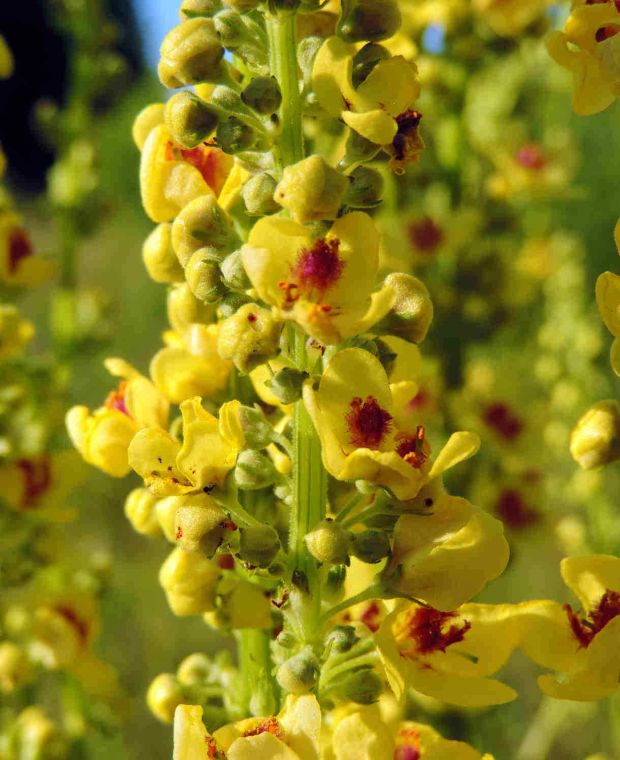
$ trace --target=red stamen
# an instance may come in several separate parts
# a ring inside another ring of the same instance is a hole
[[[87,643],[89,631],[89,627],[88,623],[80,618],[75,611],[75,610],[67,605],[59,605],[53,608],[60,615],[71,625],[76,632],[80,641],[84,645]]]
[[[391,427],[392,416],[386,410],[382,409],[374,397],[368,396],[365,401],[358,397],[353,398],[350,404],[350,411],[345,415],[350,438],[350,443],[358,447],[375,449],[379,446],[389,432]]]
[[[21,503],[21,507],[25,509],[33,509],[37,504],[43,494],[47,492],[51,485],[52,481],[51,462],[49,456],[44,455],[36,459],[21,459],[16,461],[16,466],[21,472],[23,478],[24,490]]]
[[[620,25],[612,24],[600,28],[596,31],[595,36],[596,41],[600,43],[612,38],[617,35],[620,31]]]
[[[516,161],[522,166],[527,169],[538,171],[542,170],[547,164],[548,162],[540,146],[534,143],[529,143],[522,146],[518,151],[516,155]]]
[[[30,257],[33,253],[32,245],[27,231],[21,228],[16,228],[10,232],[8,244],[8,267],[9,273],[13,274],[18,268],[22,260]]]
[[[501,492],[496,505],[496,512],[501,518],[503,522],[513,529],[520,529],[539,521],[539,516],[536,511],[528,507],[518,491],[511,489],[506,489]]]
[[[569,624],[573,633],[579,642],[581,648],[587,648],[596,635],[613,619],[620,615],[620,593],[607,588],[598,603],[590,612],[589,619],[580,618],[573,610],[570,604],[563,605],[567,615]]]
[[[340,243],[338,239],[333,238],[329,240],[320,237],[310,249],[302,249],[296,263],[292,269],[292,277],[300,289],[306,293],[317,291],[321,296],[338,281],[346,264],[338,255]]]
[[[512,412],[508,406],[499,402],[487,406],[483,411],[482,418],[485,424],[497,432],[500,436],[509,441],[512,441],[520,435],[523,429],[523,424]]]
[[[104,403],[104,406],[109,409],[115,409],[131,418],[131,416],[127,409],[125,402],[125,397],[127,385],[126,381],[122,381],[119,385],[118,389],[109,393]]]
[[[379,605],[376,601],[372,601],[361,615],[360,620],[371,632],[375,633],[380,628],[381,610]]]
[[[275,716],[271,716],[263,721],[253,729],[251,729],[244,733],[244,737],[256,736],[265,733],[269,733],[277,738],[283,738],[284,733],[278,722],[277,718]]]
[[[413,613],[409,613],[406,620],[395,633],[395,637],[403,641],[411,642],[412,646],[401,651],[402,656],[416,656],[420,654],[426,655],[435,652],[445,652],[448,647],[464,640],[466,633],[471,629],[471,622],[464,620],[452,624],[445,630],[446,623],[458,616],[453,612],[444,612],[431,608],[417,607]]]
[[[410,241],[415,248],[423,253],[428,254],[434,253],[437,247],[443,242],[444,234],[442,230],[431,218],[426,216],[410,225],[408,229],[408,233]]]
[[[393,756],[393,760],[420,760],[422,756],[421,751],[420,737],[418,732],[413,729],[400,729],[398,737],[399,746],[395,750]]]
[[[421,468],[427,460],[429,447],[425,439],[425,428],[421,425],[417,427],[415,436],[403,433],[399,434],[396,439],[397,443],[397,454],[412,466],[417,469]]]
[[[213,190],[215,194],[219,195],[226,180],[233,159],[208,143],[204,143],[192,149],[184,149],[170,141],[166,144],[165,160],[170,161],[183,161],[193,166],[199,171],[207,185]]]

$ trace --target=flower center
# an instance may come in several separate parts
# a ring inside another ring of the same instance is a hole
[[[292,270],[293,278],[301,290],[306,292],[317,291],[322,294],[335,284],[341,276],[346,263],[339,256],[340,241],[335,238],[329,239],[319,238],[310,249],[302,249],[297,261]]]
[[[424,147],[424,144],[419,133],[419,127],[422,116],[420,112],[412,110],[408,110],[396,117],[397,127],[397,132],[392,143],[392,148],[393,158],[390,164],[392,169],[398,174],[402,174],[406,165],[414,163],[418,160],[420,154]]]
[[[243,733],[244,737],[256,736],[265,733],[269,733],[277,738],[282,739],[284,735],[284,732],[275,716],[272,716],[261,721],[254,727]]]
[[[414,729],[400,729],[397,739],[399,745],[395,750],[393,756],[393,760],[420,760],[421,756],[420,734]]]
[[[421,425],[417,427],[415,435],[401,433],[396,437],[397,447],[397,453],[414,468],[418,469],[422,467],[428,459],[430,448],[425,438],[425,428]]]
[[[118,389],[109,393],[104,403],[105,407],[109,409],[113,409],[117,410],[131,418],[131,416],[126,406],[125,401],[126,388],[127,384],[126,381],[122,381],[119,385]]]
[[[538,171],[542,170],[547,164],[547,160],[540,146],[535,143],[527,143],[518,150],[515,157],[518,164],[527,169]]]
[[[23,228],[16,228],[10,233],[8,248],[8,268],[10,273],[14,273],[18,268],[22,260],[31,256],[33,252],[32,245],[28,234]]]
[[[59,605],[54,607],[54,611],[63,617],[71,626],[75,631],[83,646],[87,643],[89,632],[89,627],[88,623],[79,617],[73,608],[67,605]]]
[[[394,636],[398,644],[405,645],[401,652],[401,656],[415,658],[421,654],[426,655],[436,652],[445,652],[447,647],[464,640],[466,633],[471,629],[471,623],[466,620],[450,622],[458,616],[453,612],[443,612],[432,608],[414,607],[400,616],[394,628]]]
[[[378,447],[389,432],[391,427],[392,416],[382,408],[374,397],[368,396],[365,401],[360,397],[354,397],[350,403],[350,411],[345,415],[351,444],[358,447],[374,449]]]
[[[200,173],[207,185],[219,196],[232,164],[232,157],[226,155],[221,150],[206,142],[192,149],[185,149],[168,140],[165,156],[167,161],[182,161],[196,168]]]
[[[425,217],[413,223],[409,227],[408,232],[410,241],[416,249],[426,254],[432,254],[443,241],[444,237],[443,230],[429,217]]]
[[[380,626],[382,610],[377,602],[373,600],[366,608],[360,616],[360,621],[373,633],[377,632]]]
[[[596,41],[600,43],[613,37],[620,32],[620,25],[615,24],[611,24],[599,28],[596,32],[595,37]]]
[[[607,589],[598,603],[589,613],[589,620],[578,616],[569,604],[564,605],[564,609],[567,615],[569,624],[581,647],[587,648],[598,632],[602,630],[609,622],[620,614],[620,593]]]
[[[25,509],[30,509],[34,508],[41,497],[49,488],[52,482],[51,471],[51,463],[48,456],[43,456],[37,459],[23,459],[17,460],[16,465],[21,472],[23,478],[24,490],[21,506]]]
[[[523,423],[515,416],[507,405],[499,402],[488,405],[483,412],[482,418],[486,425],[491,428],[502,437],[508,441],[512,441],[520,435],[523,429]]]
[[[512,528],[517,529],[523,528],[528,525],[538,522],[539,516],[537,512],[526,504],[519,492],[513,489],[505,489],[501,493],[496,504],[496,511],[501,518],[503,522]]]

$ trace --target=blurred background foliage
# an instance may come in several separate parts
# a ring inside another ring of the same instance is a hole
[[[107,97],[96,103],[90,138],[96,146],[97,219],[79,240],[79,286],[106,306],[97,316],[102,335],[73,354],[65,400],[95,408],[110,390],[110,377],[101,364],[106,356],[125,356],[145,374],[167,320],[160,290],[146,275],[139,251],[151,227],[140,206],[137,151],[131,139],[131,124],[140,108],[165,96],[152,67],[160,37],[175,20],[177,3],[170,0],[110,0],[104,12],[125,67]],[[227,644],[198,619],[176,619],[166,605],[163,593],[154,580],[168,548],[134,533],[122,513],[128,482],[114,482],[92,468],[71,501],[79,508],[80,519],[65,530],[80,555],[108,554],[114,581],[104,603],[104,624],[98,652],[118,669],[130,701],[123,735],[90,748],[96,758],[169,758],[170,729],[155,722],[143,702],[146,688],[156,673],[174,670],[182,657],[196,650],[213,651]],[[596,277],[605,269],[618,268],[611,233],[618,216],[617,187],[620,174],[620,110],[617,104],[598,115],[582,118],[571,112],[567,79],[542,52],[542,42],[535,42],[540,65],[531,74],[544,79],[538,93],[521,90],[521,98],[533,98],[522,111],[536,117],[529,138],[547,139],[550,151],[559,148],[562,160],[576,167],[567,193],[536,203],[511,206],[524,230],[574,234],[585,251],[568,274],[578,280],[569,298],[576,313],[596,326],[602,348],[590,363],[596,380],[581,388],[580,409],[565,411],[564,429],[571,430],[579,412],[602,397],[619,397],[620,385],[608,369],[608,337],[600,325],[593,294]],[[35,115],[42,102],[70,105],[75,50],[64,12],[89,25],[80,2],[60,4],[49,0],[4,1],[0,5],[0,29],[15,54],[16,72],[12,79],[0,84],[0,139],[9,160],[9,184],[27,221],[36,250],[60,258],[59,229],[45,194],[47,173],[57,157],[58,143],[50,142]],[[546,290],[544,281],[526,308],[508,310],[499,321],[493,312],[477,324],[456,324],[454,311],[442,318],[441,303],[446,271],[440,262],[419,267],[407,242],[406,220],[423,213],[435,167],[430,149],[415,169],[393,182],[393,208],[385,211],[388,233],[401,241],[397,255],[412,259],[438,305],[428,344],[438,357],[459,357],[450,375],[457,419],[467,398],[459,397],[467,358],[492,359],[498,383],[512,381],[524,415],[550,412],[555,385],[537,399],[528,398],[539,346],[536,335],[546,319],[562,320],[563,310],[552,311],[558,279]],[[448,712],[434,717],[438,725],[501,758],[579,760],[607,743],[603,710],[618,710],[617,703],[594,706],[540,701],[532,668],[519,658],[509,666],[510,677],[521,693],[521,700],[470,718]],[[557,542],[534,526],[526,536],[511,533],[513,557],[509,570],[486,594],[490,601],[515,601],[532,596],[566,598],[556,566],[570,541],[589,543],[581,534],[589,529],[613,553],[620,552],[619,520],[612,507],[618,493],[618,472],[607,471],[582,487],[588,518],[580,521],[565,504],[561,488],[568,481],[576,488],[575,467],[566,446],[548,474],[558,493],[541,495],[556,530],[564,531]],[[50,331],[51,287],[28,294],[23,308],[38,327],[34,352],[49,353],[54,342]],[[510,72],[505,69],[470,87],[474,103],[455,105],[475,113],[505,93]],[[491,251],[475,269],[461,272],[475,292],[484,278],[492,292],[505,272]],[[578,325],[556,324],[565,337],[564,358],[579,370]],[[429,145],[444,116],[431,102],[424,118],[424,135]],[[455,491],[476,493],[475,462],[465,476],[459,469]],[[535,466],[545,443],[540,439],[530,452]],[[446,219],[446,226],[462,223],[457,216]],[[458,259],[446,279],[459,273]],[[442,52],[429,56],[440,66]],[[467,200],[475,207],[476,193]]]

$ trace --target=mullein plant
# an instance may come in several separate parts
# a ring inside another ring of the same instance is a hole
[[[146,699],[158,719],[174,723],[174,760],[265,758],[404,760],[483,757],[479,751],[421,723],[406,701],[410,694],[466,709],[508,703],[518,695],[498,674],[517,648],[546,671],[538,681],[543,692],[557,699],[597,700],[617,690],[620,665],[606,655],[615,646],[620,609],[620,559],[602,554],[570,558],[562,563],[562,577],[580,600],[581,608],[545,600],[493,605],[470,601],[506,568],[509,553],[501,522],[483,508],[448,492],[443,473],[476,454],[480,440],[473,431],[441,436],[442,425],[416,403],[423,377],[420,348],[434,315],[429,291],[418,277],[385,267],[387,238],[374,212],[396,175],[413,172],[424,147],[418,71],[399,26],[416,23],[406,2],[351,0],[321,5],[313,0],[183,0],[180,23],[162,42],[159,75],[164,86],[177,91],[167,102],[150,105],[137,116],[132,135],[141,154],[140,177],[143,205],[154,226],[142,249],[147,272],[166,286],[169,327],[146,375],[121,358],[110,358],[105,367],[119,382],[95,410],[77,406],[67,412],[68,433],[85,460],[115,478],[136,472],[144,482],[128,494],[124,512],[139,534],[167,540],[172,547],[158,578],[174,615],[197,616],[234,637],[239,649],[236,664],[225,654],[194,653],[152,682]],[[511,24],[501,3],[476,3],[474,11],[499,30]],[[535,21],[545,4],[533,1],[518,17],[523,29]],[[505,410],[492,416],[500,431],[514,425]]]
[[[0,187],[0,280],[2,292],[0,307],[0,373],[1,379],[0,426],[0,680],[0,756],[3,760],[68,757],[68,753],[82,751],[88,727],[106,730],[115,724],[114,709],[119,705],[121,694],[114,671],[93,652],[100,625],[100,600],[108,582],[106,564],[68,559],[61,535],[75,512],[68,504],[69,495],[84,473],[76,453],[61,446],[63,397],[59,366],[42,356],[28,355],[27,348],[34,336],[34,325],[23,316],[16,301],[20,294],[37,289],[56,274],[55,262],[36,253],[26,222],[19,214],[3,177]],[[13,67],[12,55],[0,37],[0,76],[9,77]],[[7,162],[1,154],[2,176]]]

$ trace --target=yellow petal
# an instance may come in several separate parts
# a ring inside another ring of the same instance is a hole
[[[286,742],[299,758],[306,760],[319,760],[319,744],[321,728],[321,708],[315,696],[309,694],[300,696],[288,695],[284,707],[278,717],[279,721],[284,729]]]
[[[560,566],[561,574],[564,581],[579,598],[584,610],[588,611],[597,605],[606,590],[620,592],[620,558],[601,554],[570,557],[563,559]]]
[[[180,705],[175,709],[174,720],[174,745],[173,760],[196,760],[204,755],[206,747],[210,737],[202,721],[203,708],[195,705]]]
[[[610,272],[605,272],[598,277],[596,285],[596,298],[601,317],[609,331],[616,337],[620,336],[620,276],[614,274]]]
[[[339,721],[333,733],[332,744],[336,760],[393,760],[394,752],[394,741],[387,727],[376,710],[366,710],[362,712],[356,712]]]
[[[355,103],[356,110],[368,110],[375,109],[378,105],[392,117],[396,117],[412,107],[420,92],[420,85],[417,79],[417,67],[400,56],[395,56],[379,62],[364,82],[358,87]]]
[[[164,496],[181,493],[189,490],[190,485],[177,466],[177,458],[182,446],[164,430],[156,428],[145,428],[136,434],[129,447],[129,463],[136,473],[143,477],[146,486],[157,496]]]
[[[380,109],[371,110],[359,113],[351,111],[343,111],[341,115],[344,122],[353,130],[369,141],[378,145],[387,145],[391,144],[397,132],[397,124],[394,118],[384,111]]]
[[[348,102],[352,102],[356,95],[351,79],[352,73],[352,59],[356,51],[355,46],[346,43],[337,37],[329,37],[320,48],[315,60],[313,72],[313,89],[321,106],[333,117],[338,118]]]
[[[448,469],[476,454],[480,446],[480,437],[474,433],[462,431],[451,435],[447,443],[442,449],[434,461],[428,477],[431,479],[438,477]]]
[[[294,752],[285,744],[269,733],[265,732],[254,736],[236,739],[230,746],[226,753],[227,760],[256,760],[259,758],[266,760],[300,760],[299,756]]]

